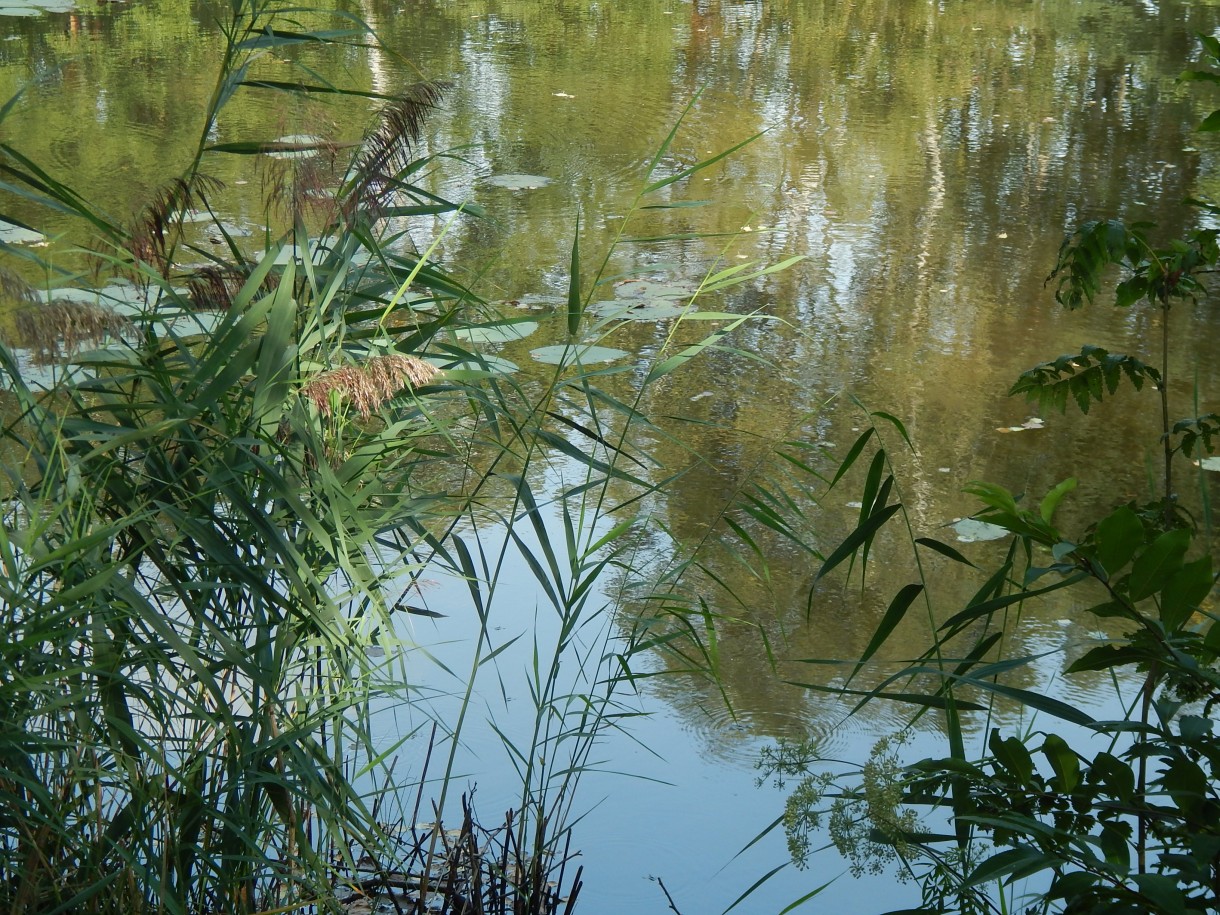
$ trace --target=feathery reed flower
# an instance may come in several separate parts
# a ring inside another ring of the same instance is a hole
[[[99,343],[108,336],[119,336],[131,326],[128,319],[107,306],[94,302],[85,302],[60,299],[44,304],[31,305],[17,311],[13,317],[21,343],[37,352],[38,359],[49,360],[73,352],[84,343]]]
[[[365,418],[406,387],[420,387],[429,383],[440,371],[417,357],[398,354],[388,354],[371,358],[362,365],[349,365],[325,371],[316,376],[301,389],[302,396],[312,400],[323,416],[331,415],[335,394],[347,399],[360,415]]]

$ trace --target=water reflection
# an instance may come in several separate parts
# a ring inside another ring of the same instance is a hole
[[[1069,315],[1055,309],[1043,282],[1065,228],[1101,214],[1158,220],[1173,234],[1191,219],[1177,204],[1214,171],[1215,145],[1192,128],[1209,103],[1173,82],[1191,54],[1193,32],[1214,30],[1219,11],[1210,3],[1046,2],[691,2],[544,3],[522,0],[399,3],[361,0],[357,8],[382,34],[381,49],[300,51],[264,60],[265,71],[283,79],[298,62],[387,93],[423,77],[453,80],[444,110],[428,126],[427,149],[461,151],[434,175],[438,191],[487,204],[494,218],[460,225],[444,241],[446,260],[468,271],[489,299],[563,290],[577,215],[590,264],[620,230],[651,158],[684,108],[699,93],[663,164],[672,172],[763,130],[741,153],[666,189],[667,201],[714,200],[717,206],[650,212],[625,226],[627,235],[708,232],[716,238],[633,244],[619,250],[610,271],[666,269],[686,281],[731,264],[805,255],[798,267],[699,306],[772,316],[743,326],[732,345],[768,360],[766,366],[725,349],[649,391],[643,408],[670,421],[654,443],[655,458],[672,470],[693,465],[655,505],[669,535],[649,546],[660,557],[702,544],[718,509],[741,493],[785,438],[843,449],[857,436],[862,417],[833,395],[845,389],[906,421],[919,448],[912,454],[890,441],[918,533],[946,537],[944,525],[973,508],[959,486],[978,477],[1037,493],[1071,471],[1083,477],[1075,512],[1146,492],[1141,458],[1157,435],[1136,394],[1096,408],[1084,421],[1048,417],[1045,430],[1005,436],[995,432],[1031,415],[1005,392],[1019,371],[1090,341],[1150,359],[1150,316],[1099,308]],[[66,176],[111,213],[128,214],[191,159],[211,84],[220,4],[149,2],[0,23],[0,94],[36,80],[4,125],[6,141]],[[842,709],[781,681],[834,677],[798,659],[857,655],[890,598],[912,572],[898,542],[883,542],[863,594],[823,584],[808,601],[815,562],[777,538],[767,541],[774,576],[761,585],[730,555],[709,554],[739,599],[709,583],[707,596],[740,621],[723,627],[720,677],[737,715],[728,717],[719,691],[698,679],[659,680],[656,693],[697,737],[700,753],[738,767],[769,737],[816,733],[843,754],[897,723],[897,711],[844,721]],[[265,139],[328,128],[343,140],[360,136],[370,112],[352,103],[287,106],[253,93],[225,114],[218,139]],[[1218,386],[1213,314],[1181,308],[1174,315],[1173,397],[1181,404]],[[1068,606],[1031,607],[1011,645],[1032,655],[1058,650],[1089,632]],[[222,205],[245,222],[261,224],[254,162],[233,156],[208,163],[230,186]],[[649,358],[668,343],[672,323],[622,327],[607,343]],[[937,565],[937,615],[958,607],[974,585]],[[823,546],[851,523],[847,491],[814,518]],[[554,184],[528,193],[499,190],[479,180],[506,172],[544,175]],[[925,624],[911,623],[879,660],[896,661],[927,640]],[[1026,686],[1048,687],[1066,662],[1056,653],[1027,672]],[[605,379],[612,394],[631,401],[639,372]],[[40,226],[54,219],[6,198],[13,215]],[[529,371],[532,340],[501,351]],[[1001,547],[974,545],[971,556],[993,561]],[[1086,680],[1073,702],[1098,700]]]

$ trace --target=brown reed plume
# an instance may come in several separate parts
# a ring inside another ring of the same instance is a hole
[[[388,354],[370,358],[362,365],[349,365],[325,371],[316,376],[301,389],[302,396],[312,401],[324,417],[332,414],[335,395],[349,402],[363,419],[407,387],[421,387],[432,381],[440,372],[436,367],[416,357],[399,354]]]
[[[336,158],[339,146],[332,141],[320,140],[306,156],[277,158],[261,163],[261,174],[264,202],[268,211],[278,213],[295,225],[312,213],[326,223],[334,222],[337,208],[333,190]]]
[[[202,310],[221,311],[228,310],[241,290],[245,285],[249,275],[248,269],[228,264],[215,264],[196,269],[187,279],[186,283],[190,299],[195,308]],[[274,272],[265,277],[260,286],[259,294],[271,293],[279,285],[279,278]]]
[[[18,310],[13,317],[21,344],[31,349],[38,361],[46,362],[70,354],[86,343],[100,343],[109,336],[118,336],[131,328],[128,319],[110,308],[97,302],[85,302],[60,299],[44,304],[33,304]]]
[[[400,98],[384,107],[379,115],[376,127],[366,136],[360,152],[353,163],[354,178],[346,199],[344,216],[350,221],[361,209],[373,220],[390,204],[399,184],[398,176],[409,163],[413,148],[418,144],[426,118],[438,106],[450,84],[443,82],[420,82],[406,89]]]
[[[136,218],[131,234],[130,250],[137,260],[154,266],[163,274],[169,270],[170,253],[184,213],[197,205],[206,205],[206,195],[223,188],[223,181],[197,172],[190,179],[176,178],[160,188]]]
[[[17,273],[5,267],[0,267],[0,301],[25,305],[36,303],[39,299],[37,292]]]

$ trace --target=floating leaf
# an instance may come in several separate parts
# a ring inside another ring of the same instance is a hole
[[[446,371],[448,377],[459,380],[468,380],[474,377],[482,377],[492,374],[508,375],[519,371],[519,366],[513,362],[495,355],[481,354],[477,356],[470,356],[466,358],[449,358],[441,356],[427,356],[426,361]]]
[[[205,336],[213,333],[224,317],[223,312],[203,311],[188,311],[184,310],[174,314],[159,313],[158,317],[163,319],[165,330],[179,337]]]
[[[1199,461],[1199,465],[1202,469],[1210,471],[1220,471],[1220,456],[1211,456],[1202,459]]]
[[[518,298],[504,301],[499,304],[503,306],[525,310],[548,310],[556,308],[566,303],[566,299],[559,296],[532,293],[523,295]]]
[[[696,290],[695,284],[681,282],[676,283],[645,279],[637,279],[620,283],[616,288],[617,298],[640,299],[677,298],[684,298],[692,296]]]
[[[94,377],[96,373],[78,365],[61,362],[42,362],[27,350],[13,350],[20,376],[23,383],[32,390],[50,391],[66,384],[76,384]],[[13,388],[13,380],[8,372],[0,372],[0,390],[9,390]]]
[[[534,333],[538,328],[538,323],[533,321],[517,321],[517,322],[461,328],[455,331],[455,336],[462,341],[475,345],[483,345],[510,342],[522,339]]]
[[[290,262],[294,262],[298,265],[303,265],[304,259],[301,248],[293,244],[282,246],[278,248],[274,262],[275,266],[287,266]],[[308,247],[311,262],[315,265],[323,265],[332,252],[329,247],[313,240]],[[371,259],[369,252],[363,248],[351,255],[349,263],[355,266],[363,266],[369,263]],[[266,251],[256,255],[255,261],[260,263],[266,258]]]
[[[957,521],[951,525],[955,531],[959,542],[978,542],[996,540],[1006,536],[1011,532],[997,525],[971,518],[964,518]]]
[[[264,152],[268,157],[279,159],[302,159],[318,156],[319,150],[329,145],[322,138],[311,135],[288,135],[273,141],[287,148]]]
[[[515,191],[541,188],[552,183],[552,179],[543,176],[519,174],[504,174],[490,177],[486,179],[486,183],[492,186]]]
[[[599,317],[614,319],[634,321],[655,321],[675,318],[694,310],[694,306],[678,300],[663,298],[650,300],[626,298],[618,298],[593,304],[588,310]]]
[[[541,347],[533,350],[529,353],[537,361],[553,365],[582,363],[589,364],[613,361],[630,355],[624,350],[590,344],[580,345],[562,344]]]
[[[43,244],[46,240],[46,236],[39,232],[4,221],[0,221],[0,241],[11,244]],[[0,5],[0,15],[25,15],[12,12],[16,8],[7,8]],[[37,15],[37,11],[31,11],[30,15]]]

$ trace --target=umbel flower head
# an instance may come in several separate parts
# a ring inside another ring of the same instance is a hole
[[[364,418],[408,386],[420,387],[429,383],[440,372],[436,367],[416,357],[399,354],[387,354],[370,358],[363,365],[349,365],[321,372],[301,389],[302,396],[312,400],[323,416],[330,416],[337,399],[345,399]]]

